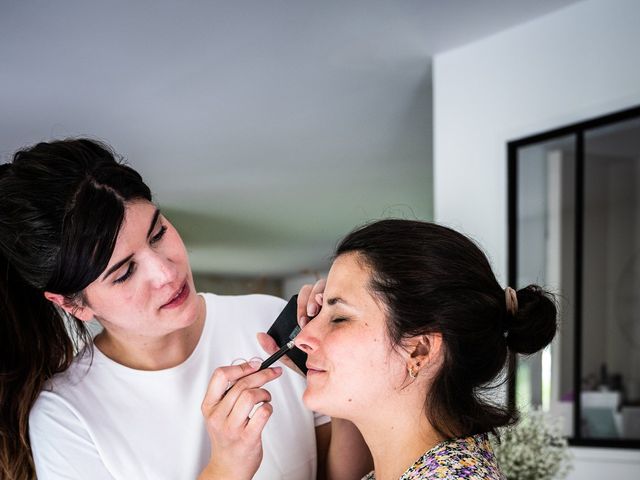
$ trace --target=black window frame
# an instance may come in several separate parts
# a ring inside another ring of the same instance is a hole
[[[575,262],[574,273],[575,288],[574,323],[574,346],[573,385],[575,393],[573,403],[573,433],[568,439],[570,446],[640,449],[640,439],[604,439],[582,438],[580,428],[581,401],[580,397],[582,372],[582,307],[583,273],[582,268],[584,224],[584,140],[586,132],[593,129],[633,119],[640,118],[640,105],[598,117],[557,128],[507,142],[507,186],[508,260],[507,267],[508,284],[516,286],[517,280],[517,215],[518,209],[517,170],[518,150],[523,147],[571,135],[575,137],[575,186],[575,241],[574,258]],[[517,357],[512,355],[509,361],[508,401],[510,406],[516,406],[516,377]]]

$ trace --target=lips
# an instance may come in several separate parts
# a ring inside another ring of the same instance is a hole
[[[189,293],[189,287],[186,281],[185,281],[178,290],[175,291],[169,301],[160,307],[161,309],[174,308],[180,306],[186,299]]]
[[[307,370],[308,368],[307,374],[312,373],[322,373],[326,371],[316,366],[315,366],[308,363],[306,364]]]

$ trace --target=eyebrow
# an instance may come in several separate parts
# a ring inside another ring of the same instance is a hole
[[[338,303],[345,304],[343,305],[349,306],[349,304],[341,298],[339,297],[335,297],[328,299],[327,302],[328,305],[332,306]]]
[[[159,217],[160,213],[160,209],[158,208],[157,207],[152,218],[147,234],[147,238],[151,235]]]
[[[106,272],[102,277],[102,281],[103,281],[122,266],[131,260],[134,254],[130,254],[125,258],[117,262],[110,268]],[[151,234],[156,224],[160,214],[160,210],[157,208],[155,211],[147,233],[147,239]]]
[[[132,254],[121,260],[112,266],[105,274],[102,279],[102,281],[103,281],[114,272],[116,271],[123,265],[130,261],[133,256],[133,254]]]

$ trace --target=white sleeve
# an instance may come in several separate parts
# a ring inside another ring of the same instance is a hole
[[[314,426],[317,427],[325,424],[330,422],[331,418],[328,416],[317,412],[313,412],[314,414]]]
[[[71,407],[58,397],[42,392],[30,413],[29,422],[29,436],[38,480],[84,480],[88,478],[95,480],[113,480],[113,477],[106,468],[83,422],[75,413]]]

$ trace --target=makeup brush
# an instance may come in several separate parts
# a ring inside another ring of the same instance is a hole
[[[289,351],[295,347],[294,342],[295,338],[301,330],[298,325],[292,332],[289,336],[290,341],[283,345],[280,349],[265,360],[261,365],[258,371],[268,368],[271,365],[278,360]]]

